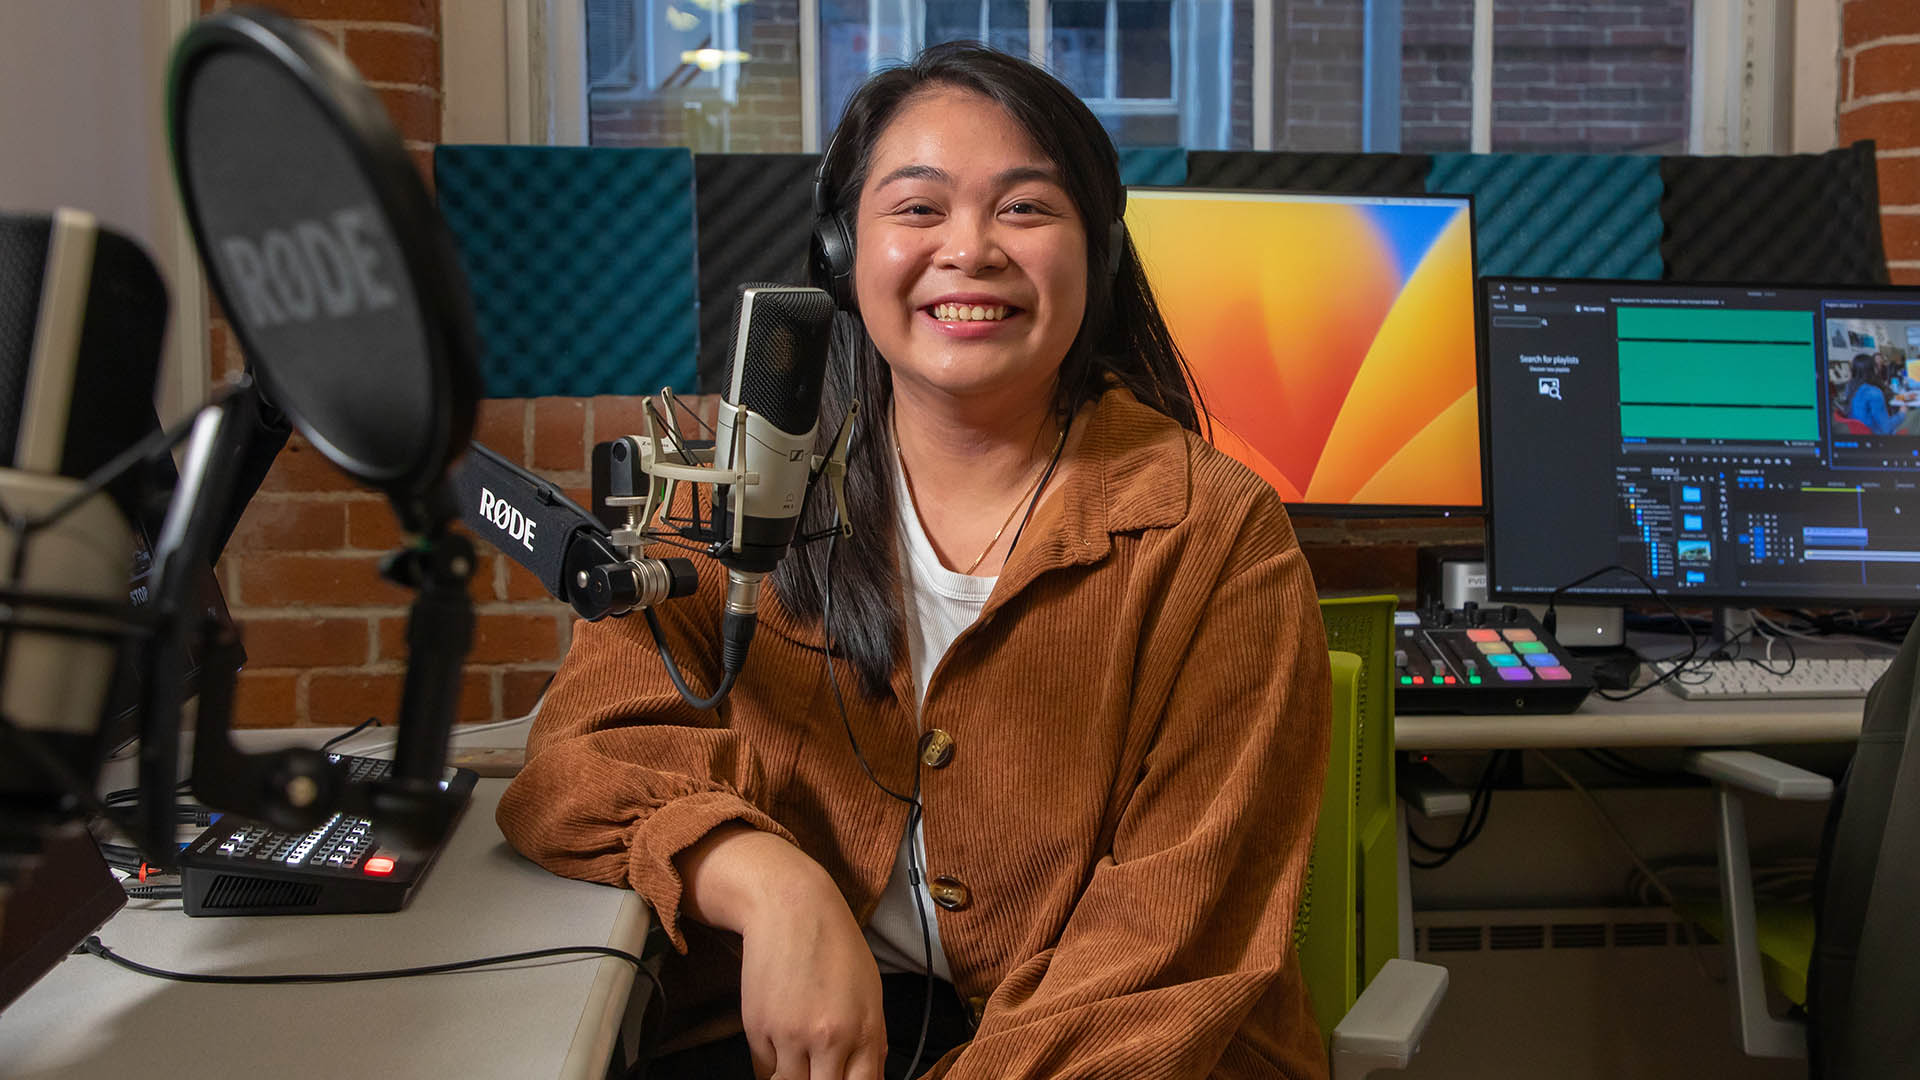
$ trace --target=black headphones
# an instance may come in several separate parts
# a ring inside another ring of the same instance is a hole
[[[830,294],[836,306],[842,311],[858,312],[852,281],[855,247],[852,231],[843,213],[833,206],[826,182],[826,171],[839,135],[837,127],[820,159],[813,182],[811,202],[814,218],[809,255],[809,265],[815,281]],[[1116,277],[1126,244],[1124,217],[1126,190],[1122,185],[1119,197],[1120,205],[1114,219],[1110,224],[1106,273],[1110,281]]]

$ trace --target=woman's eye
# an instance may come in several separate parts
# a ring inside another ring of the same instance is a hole
[[[1014,203],[1007,208],[1007,212],[1020,215],[1041,213],[1041,208],[1036,204],[1022,201]]]

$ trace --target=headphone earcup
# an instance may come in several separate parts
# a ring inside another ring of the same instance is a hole
[[[852,284],[854,253],[853,239],[842,216],[837,213],[829,213],[816,218],[810,248],[810,259],[817,284],[828,292],[839,309],[850,312],[857,310]]]
[[[1107,275],[1110,281],[1116,279],[1126,246],[1127,236],[1126,228],[1123,220],[1117,219],[1110,224],[1107,264]]]

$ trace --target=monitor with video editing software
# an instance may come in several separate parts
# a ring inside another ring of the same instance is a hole
[[[1488,278],[1481,285],[1489,589],[1498,598],[1541,597],[1611,563],[1631,567],[1667,596],[1727,605],[1902,606],[1920,605],[1920,381],[1910,364],[1920,360],[1920,289],[1889,287],[1774,287],[1619,281]],[[1567,591],[1568,596],[1627,598],[1646,591],[1630,574],[1614,571]]]
[[[1172,188],[1134,188],[1129,191],[1126,222],[1160,307],[1211,415],[1214,443],[1260,473],[1290,505],[1316,512],[1437,515],[1477,511],[1482,503],[1475,362],[1474,262],[1471,199],[1465,196],[1370,196]]]

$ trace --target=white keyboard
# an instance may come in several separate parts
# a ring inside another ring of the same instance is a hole
[[[1892,658],[1798,659],[1790,664],[1777,654],[1769,669],[1746,659],[1714,660],[1695,665],[1663,684],[1675,695],[1688,700],[1727,700],[1781,698],[1862,698],[1890,664]]]

